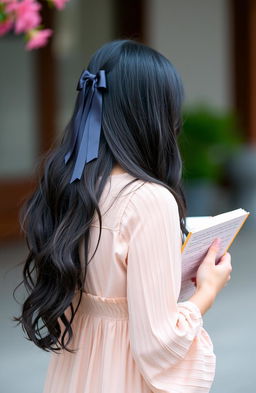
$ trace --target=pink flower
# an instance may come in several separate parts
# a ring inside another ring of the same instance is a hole
[[[13,21],[10,19],[8,19],[2,22],[0,22],[0,36],[4,35],[5,34],[11,29],[13,25]]]
[[[64,5],[70,0],[51,0],[53,4],[54,4],[56,8],[61,9],[62,9],[66,6]]]
[[[29,39],[26,45],[26,49],[29,50],[36,49],[45,46],[49,37],[52,35],[53,31],[50,29],[46,29],[42,30],[32,30],[29,32],[28,33]]]
[[[8,2],[6,5],[6,12],[14,12],[16,20],[15,27],[15,33],[25,32],[29,30],[33,29],[38,26],[41,22],[41,17],[38,11],[41,9],[41,5],[34,0],[21,0],[23,1]]]

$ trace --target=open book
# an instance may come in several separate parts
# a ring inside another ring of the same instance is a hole
[[[218,253],[217,254],[216,263],[227,251],[246,220],[250,213],[241,208],[235,210],[214,216],[204,217],[188,217],[186,220],[186,225],[189,232],[182,246],[182,278],[181,289],[179,297],[179,301],[184,301],[189,299],[194,292],[195,286],[191,280],[191,278],[196,277],[197,269],[204,258],[210,246],[215,238],[219,237],[221,241]]]

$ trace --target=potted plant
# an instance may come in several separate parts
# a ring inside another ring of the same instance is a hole
[[[219,208],[218,202],[222,199],[221,209],[224,209],[225,187],[226,173],[225,169],[228,162],[231,159],[243,142],[243,138],[242,134],[238,128],[236,118],[233,113],[223,112],[208,107],[204,105],[199,105],[192,108],[188,108],[184,110],[183,119],[183,128],[179,138],[179,143],[183,164],[183,178],[184,190],[188,203],[188,215],[215,215]]]

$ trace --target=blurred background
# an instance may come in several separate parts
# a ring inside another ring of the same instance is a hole
[[[169,58],[181,75],[185,87],[184,120],[183,132],[179,140],[184,162],[184,188],[187,198],[189,215],[213,215],[237,208],[243,208],[251,213],[231,249],[233,267],[232,280],[218,297],[214,305],[204,317],[204,325],[212,339],[217,359],[217,370],[211,393],[255,393],[255,379],[256,350],[254,334],[256,322],[255,310],[256,170],[256,0],[70,0],[61,12],[51,9],[42,1],[45,25],[54,29],[54,34],[46,47],[29,52],[24,50],[24,41],[18,36],[10,33],[0,38],[0,82],[1,90],[0,113],[0,266],[1,276],[0,291],[1,313],[0,390],[4,393],[42,393],[49,355],[24,338],[24,332],[11,321],[11,316],[19,314],[20,308],[12,296],[13,289],[21,280],[22,261],[28,252],[19,231],[18,212],[23,200],[28,196],[35,184],[38,158],[47,151],[58,133],[62,132],[72,113],[76,94],[77,79],[93,52],[102,44],[116,38],[134,38],[151,46]]]

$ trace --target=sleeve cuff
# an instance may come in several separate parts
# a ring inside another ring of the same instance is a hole
[[[178,303],[179,309],[184,308],[182,309],[186,310],[190,312],[190,317],[192,317],[192,318],[200,321],[200,325],[203,326],[203,320],[201,312],[199,308],[194,302],[189,301],[186,301]]]

